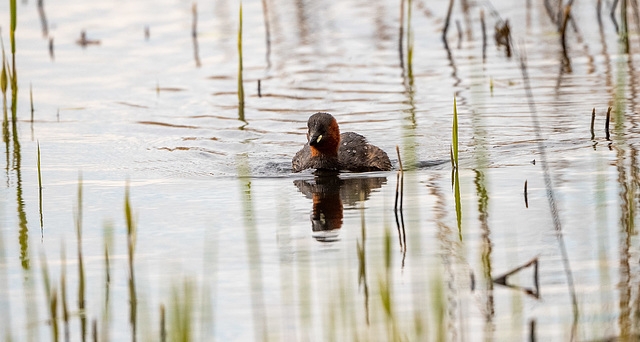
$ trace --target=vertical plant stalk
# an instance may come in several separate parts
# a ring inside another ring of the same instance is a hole
[[[11,81],[12,95],[12,116],[13,124],[15,125],[16,118],[17,112],[17,91],[18,93],[17,78],[16,66],[15,57],[16,53],[15,34],[16,29],[17,25],[17,7],[16,0],[10,0],[10,16],[11,14],[10,31],[11,48],[12,56]]]
[[[414,81],[413,78],[412,62],[413,58],[413,35],[411,27],[412,9],[412,0],[408,0],[407,7],[408,5],[407,18],[407,71],[410,84],[412,86]]]
[[[192,14],[193,18],[192,23],[192,30],[191,32],[194,49],[194,57],[196,65],[197,68],[201,67],[201,62],[199,56],[199,47],[197,37],[197,21],[198,17],[197,8],[197,3],[193,3],[192,8]]]
[[[62,312],[62,316],[64,324],[65,336],[65,341],[69,341],[70,332],[69,329],[69,314],[67,302],[66,281],[66,248],[63,240],[61,244],[61,290]]]
[[[110,311],[110,285],[111,281],[110,260],[110,250],[113,243],[113,230],[110,224],[105,224],[103,228],[104,249],[105,269],[105,282],[104,305],[102,321],[102,328],[101,341],[109,341],[109,337],[110,319],[111,316]]]
[[[566,40],[566,32],[567,24],[570,18],[571,2],[564,8],[564,13],[562,18],[561,31],[561,43],[563,54],[563,67],[569,72],[571,72],[571,64],[570,59],[568,55],[568,52]]]
[[[361,241],[359,238],[357,241],[358,271],[358,285],[363,287],[365,314],[367,325],[370,324],[369,307],[369,288],[367,280],[366,253],[366,229],[364,209],[364,193],[361,193],[360,217],[361,223]]]
[[[622,45],[622,49],[625,54],[629,54],[629,42],[628,27],[627,4],[627,0],[622,0],[620,8],[621,25],[620,32],[620,40]]]
[[[404,4],[405,0],[400,0],[400,19],[398,43],[398,47],[400,64],[403,74],[404,72],[404,52],[403,48],[404,32]]]
[[[47,306],[49,309],[51,328],[52,341],[59,341],[58,327],[57,316],[57,292],[55,288],[51,286],[49,274],[47,260],[43,250],[40,254],[40,260],[43,282],[47,304]]]
[[[0,44],[2,44],[2,70],[0,74],[0,88],[2,92],[3,98],[3,115],[4,113],[3,122],[3,138],[6,145],[7,143],[7,149],[6,153],[8,159],[9,155],[8,147],[9,141],[9,132],[7,99],[7,95],[6,95],[8,84],[7,67],[7,63],[5,55],[4,45],[0,36]]]
[[[82,250],[82,228],[83,206],[83,184],[82,175],[79,175],[78,186],[78,192],[77,196],[78,198],[76,220],[77,246],[79,279],[78,294],[78,304],[79,314],[81,321],[81,338],[83,341],[86,339],[87,327],[85,307],[85,280],[83,259]]]
[[[448,45],[446,37],[447,33],[450,23],[450,18],[451,16],[454,3],[454,0],[450,0],[444,25],[442,35],[442,40],[448,50]]]
[[[165,320],[166,322],[165,315],[165,307],[162,303],[160,306],[160,342],[166,342],[166,325]]]
[[[456,99],[454,95],[454,102],[453,123],[453,138],[452,136],[453,144],[452,146],[453,152],[454,168],[458,168],[458,130],[457,109]]]
[[[137,298],[135,285],[134,264],[134,254],[136,243],[137,232],[131,209],[129,185],[127,181],[125,192],[125,203],[124,208],[127,227],[128,264],[129,268],[129,287],[130,309],[130,322],[132,330],[132,340],[136,342],[137,334]]]
[[[454,107],[453,130],[453,135],[452,139],[453,141],[452,148],[453,152],[454,172],[454,191],[456,212],[457,224],[459,232],[459,238],[462,242],[461,223],[462,216],[461,207],[461,199],[459,179],[459,165],[458,138],[458,130],[457,109],[456,100],[454,95]]]
[[[397,179],[395,200],[394,211],[399,237],[399,244],[403,255],[402,264],[403,268],[406,255],[406,234],[403,213],[404,172],[398,144],[396,147],[396,151],[398,156],[398,160],[400,169],[397,173]],[[400,214],[398,216],[398,202],[400,202],[399,209]]]
[[[528,185],[528,180],[525,180],[524,187],[524,199],[526,208],[528,208],[528,189],[527,191]]]
[[[239,17],[238,40],[238,54],[239,58],[238,65],[238,91],[239,109],[238,113],[240,121],[245,121],[245,112],[244,114],[245,100],[243,82],[243,64],[242,41],[242,28],[243,24],[242,15],[242,2],[239,8]]]
[[[484,10],[481,10],[480,15],[481,24],[482,32],[482,40],[483,44],[482,50],[483,64],[486,60],[486,53],[487,41],[486,28]]]
[[[34,121],[34,110],[33,99],[32,84],[30,84],[30,104],[31,120],[32,125]]]
[[[262,97],[261,90],[261,81],[259,78],[257,82],[257,87],[258,97]]]
[[[40,17],[43,37],[48,37],[48,27],[46,15],[44,9],[44,3],[43,5],[44,0],[38,0],[37,2],[38,12]]]
[[[592,112],[591,121],[590,129],[591,135],[591,140],[594,140],[595,138],[594,126],[595,122],[595,118],[596,114],[595,107],[594,107]]]
[[[610,139],[609,124],[610,126],[610,115],[612,107],[608,107],[605,124],[605,136],[607,141],[611,140]]]
[[[39,193],[39,209],[40,217],[41,233],[43,233],[43,223],[42,192],[42,187],[41,166],[41,156],[40,152],[39,141],[37,143],[37,167],[38,171]]]

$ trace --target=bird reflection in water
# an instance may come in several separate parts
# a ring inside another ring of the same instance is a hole
[[[386,182],[386,177],[368,177],[345,175],[341,178],[337,172],[316,172],[314,179],[294,180],[294,183],[301,193],[313,200],[313,204],[312,213],[310,217],[312,226],[313,237],[319,241],[324,242],[338,241],[338,233],[343,223],[343,210],[344,206],[353,206],[362,199],[367,200],[372,190],[381,188]]]

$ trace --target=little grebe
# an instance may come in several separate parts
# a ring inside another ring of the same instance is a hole
[[[314,113],[307,122],[308,130],[307,137],[308,141],[301,150],[297,152],[292,161],[293,172],[298,172],[310,168],[317,169],[344,170],[360,172],[365,171],[386,171],[391,170],[391,163],[386,153],[379,148],[368,143],[364,136],[352,132],[340,133],[338,124],[335,118],[329,113]]]

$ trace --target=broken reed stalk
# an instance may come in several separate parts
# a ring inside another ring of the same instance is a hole
[[[481,10],[480,15],[481,24],[482,32],[482,39],[483,45],[482,52],[483,62],[487,61],[486,60],[486,51],[487,43],[486,28],[485,21],[484,10]]]
[[[450,0],[448,8],[444,26],[443,28],[442,39],[444,43],[444,44],[448,46],[447,42],[446,37],[450,22],[450,18],[451,16],[454,3],[454,0]]]
[[[398,160],[400,168],[399,172],[403,172],[403,167],[402,163],[399,149],[398,145],[396,145],[396,151],[398,156]]]
[[[566,40],[566,30],[568,21],[570,17],[571,5],[572,4],[568,4],[564,9],[564,14],[562,18],[561,33],[561,43],[563,54],[563,62],[565,69],[566,67],[570,73],[571,70],[571,65],[570,60],[568,56]]]
[[[239,12],[239,18],[238,39],[237,43],[239,60],[238,67],[238,87],[239,111],[238,113],[240,121],[245,121],[244,107],[245,103],[243,83],[243,66],[242,43],[242,25],[243,27],[242,18],[242,3],[240,3]]]
[[[608,107],[605,124],[605,130],[606,140],[610,140],[609,126],[610,120],[610,115],[612,107]]]
[[[54,50],[54,38],[52,37],[50,38],[49,39],[49,52],[51,60],[53,60],[55,59]]]
[[[258,79],[257,84],[258,97],[262,97],[261,92],[261,81],[262,80]]]
[[[404,28],[404,4],[405,0],[400,0],[400,19],[399,34],[398,45],[400,62],[400,66],[404,74],[404,55],[403,50]]]
[[[529,181],[525,180],[524,187],[524,197],[526,208],[528,208],[528,195],[527,186],[528,182]]]
[[[595,137],[594,127],[596,111],[595,113],[595,107],[594,107],[592,112],[591,121],[590,129],[591,133],[591,139],[592,141]]]
[[[498,284],[502,285],[506,285],[507,283],[507,278],[525,268],[529,267],[533,265],[535,267],[534,270],[534,282],[537,283],[537,278],[538,274],[537,272],[538,258],[537,256],[532,259],[526,263],[500,276],[494,278],[493,281]]]

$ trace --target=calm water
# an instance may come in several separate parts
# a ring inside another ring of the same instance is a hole
[[[244,121],[238,115],[238,2],[223,0],[197,3],[197,40],[192,39],[192,1],[50,1],[39,11],[36,1],[19,1],[16,64],[19,85],[17,125],[3,145],[0,196],[0,337],[19,342],[55,339],[43,268],[47,266],[60,339],[92,339],[94,327],[100,340],[160,340],[162,308],[170,341],[184,328],[193,340],[543,340],[637,339],[640,332],[640,244],[635,226],[639,195],[638,54],[638,24],[629,5],[630,54],[624,54],[609,14],[611,1],[602,1],[602,22],[598,22],[596,1],[575,2],[566,33],[571,70],[564,67],[559,34],[542,1],[455,2],[446,47],[440,39],[448,1],[412,1],[410,18],[405,4],[402,59],[399,53],[400,1],[267,1],[267,24],[262,1],[243,1],[244,86],[246,97]],[[306,119],[317,110],[333,112],[344,131],[357,131],[388,152],[397,169],[397,145],[404,165],[402,210],[396,210],[397,171],[315,177],[312,173],[290,174],[290,159],[305,142]],[[454,95],[457,101],[460,143],[460,217],[457,213],[450,161]],[[507,58],[505,46],[497,47],[493,27],[509,19],[514,56]],[[129,249],[124,198],[130,199],[136,233],[132,260]],[[5,48],[9,50],[9,3],[0,4],[0,22]],[[528,99],[518,57],[525,55],[533,97]],[[612,105],[611,140],[604,139],[605,112]],[[42,201],[38,190],[37,143],[41,152]],[[483,60],[481,11],[487,27],[486,56]],[[82,32],[100,44],[77,45]],[[590,131],[591,111],[597,109],[594,139]],[[78,246],[77,223],[81,224],[81,259]],[[63,301],[68,307],[68,325],[63,318]],[[30,85],[35,109],[31,122]],[[558,1],[549,1],[554,14]]]

